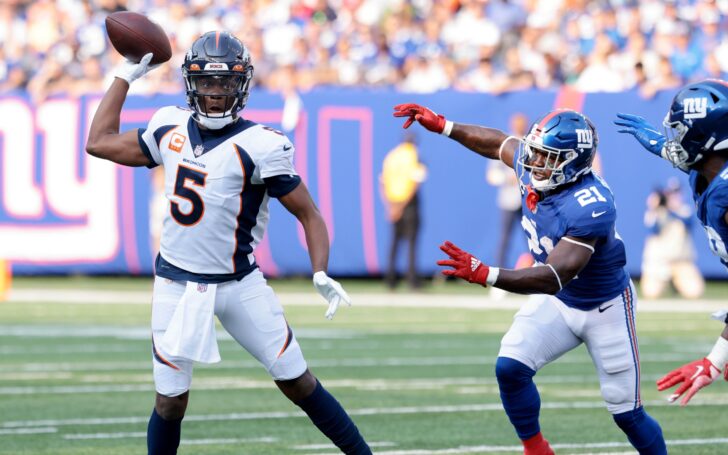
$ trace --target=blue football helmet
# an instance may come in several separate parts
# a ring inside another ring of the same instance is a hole
[[[699,161],[708,153],[728,149],[728,82],[715,79],[709,79],[704,81],[691,84],[680,90],[674,98],[670,109],[663,123],[667,140],[664,146],[663,155],[672,162],[674,166],[685,170]]]
[[[572,110],[564,109],[558,109],[548,113],[533,124],[525,137],[521,140],[523,148],[519,154],[518,162],[521,167],[520,177],[523,185],[526,171],[528,171],[530,184],[536,189],[545,191],[554,189],[561,185],[575,181],[581,176],[590,172],[592,164],[598,145],[598,138],[596,130],[591,121],[582,114]],[[537,165],[537,154],[546,155],[542,165]],[[536,178],[535,174],[550,174],[547,179]]]

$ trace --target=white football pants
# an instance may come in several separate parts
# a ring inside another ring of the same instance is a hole
[[[286,380],[298,378],[306,371],[307,366],[300,347],[292,331],[286,321],[283,310],[273,290],[269,287],[262,273],[257,269],[239,281],[231,281],[218,284],[214,311],[225,330],[245,349],[263,365],[274,380]],[[192,378],[193,362],[187,359],[170,356],[161,349],[160,342],[165,333],[176,307],[185,290],[186,283],[173,281],[155,276],[152,311],[153,359],[155,387],[158,393],[171,397],[180,395],[189,390]]]
[[[635,315],[636,296],[632,282],[629,286],[618,296],[589,311],[578,310],[567,306],[553,295],[533,295],[514,317],[514,322],[502,339],[499,355],[517,360],[536,371],[584,342],[597,370],[603,398],[609,411],[614,414],[630,411],[641,405],[639,353],[635,325]]]

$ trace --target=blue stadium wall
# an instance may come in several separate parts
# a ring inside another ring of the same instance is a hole
[[[627,245],[629,273],[639,275],[642,250],[647,231],[642,221],[647,194],[675,174],[686,184],[686,178],[667,163],[641,150],[632,138],[618,134],[612,121],[616,112],[638,113],[659,125],[672,94],[666,92],[646,101],[634,93],[584,95],[572,92],[522,92],[498,96],[449,92],[426,95],[411,95],[390,91],[327,89],[302,94],[304,110],[296,129],[287,133],[296,146],[296,166],[327,221],[332,241],[330,272],[336,275],[365,275],[381,273],[386,265],[391,234],[380,195],[378,177],[385,154],[402,139],[402,121],[391,116],[393,105],[405,102],[422,103],[456,121],[506,129],[509,116],[523,111],[531,120],[557,106],[581,109],[598,125],[602,173],[615,193],[619,211],[617,229]],[[112,273],[151,274],[154,254],[150,238],[151,173],[147,169],[93,164],[82,150],[90,116],[99,98],[52,99],[35,106],[23,95],[0,95],[0,256],[12,261],[17,274],[108,274]],[[419,245],[418,266],[423,274],[435,274],[440,242],[449,239],[492,263],[496,254],[499,225],[494,189],[484,179],[487,161],[446,138],[427,132],[416,126],[422,158],[430,172],[421,192],[423,222]],[[269,230],[256,255],[261,268],[270,275],[309,274],[310,266],[301,230],[278,202],[272,200]],[[157,106],[184,103],[183,96],[129,96],[122,120],[122,130],[143,127]],[[277,94],[255,91],[245,111],[246,117],[280,129],[283,101]],[[700,269],[707,277],[726,279],[728,274],[709,250],[701,226],[696,222],[693,227]],[[527,247],[521,232],[508,255],[511,266]],[[104,173],[101,178],[91,179],[94,172]]]

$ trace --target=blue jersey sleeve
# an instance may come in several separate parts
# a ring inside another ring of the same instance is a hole
[[[600,238],[609,236],[613,232],[616,219],[616,208],[610,191],[604,187],[596,187],[592,185],[578,189],[571,194],[571,198],[564,206],[564,218],[567,222],[567,227],[564,235],[579,238]]]

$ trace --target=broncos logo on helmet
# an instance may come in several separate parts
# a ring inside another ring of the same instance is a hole
[[[691,166],[702,159],[708,153],[728,149],[728,127],[725,126],[728,121],[728,82],[714,79],[709,79],[698,83],[691,84],[680,90],[674,98],[670,109],[663,123],[665,128],[667,141],[664,146],[664,156],[670,160],[674,166],[684,169]]]
[[[210,129],[219,129],[237,120],[237,113],[245,107],[249,94],[249,86],[253,76],[250,53],[240,40],[229,33],[216,31],[206,33],[195,41],[186,55],[182,67],[183,76],[185,81],[187,102],[194,112],[194,119],[203,126]]]
[[[522,149],[518,156],[521,184],[526,185],[524,179],[527,173],[532,186],[539,190],[551,190],[561,185],[572,182],[590,171],[597,148],[598,138],[594,125],[587,117],[575,111],[566,109],[559,109],[550,112],[535,122],[525,137],[521,139]]]

